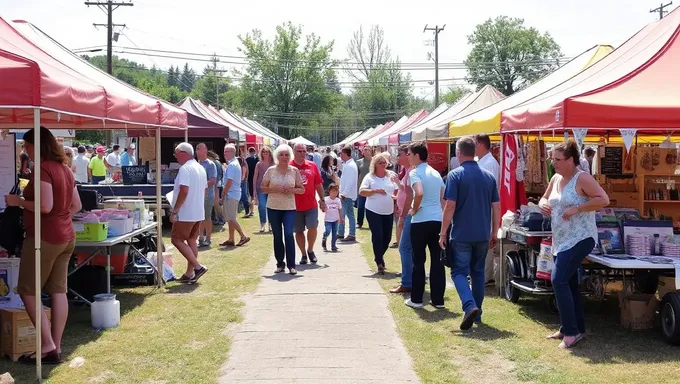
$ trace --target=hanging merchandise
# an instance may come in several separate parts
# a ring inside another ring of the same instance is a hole
[[[635,137],[637,130],[638,129],[630,128],[621,128],[620,131],[626,150],[629,151],[632,145],[634,137]]]
[[[525,173],[527,168],[526,165],[526,147],[524,142],[520,135],[517,136],[517,157],[516,178],[517,182],[523,182],[525,178]]]
[[[584,140],[587,134],[588,130],[587,128],[572,128],[572,132],[579,149],[579,153],[582,150],[584,142]]]

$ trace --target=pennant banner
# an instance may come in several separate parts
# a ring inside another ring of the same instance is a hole
[[[586,137],[588,130],[587,128],[574,128],[573,127],[572,132],[576,141],[580,152],[582,149],[585,137]]]
[[[633,140],[636,134],[637,129],[631,128],[622,128],[620,129],[619,129],[624,142],[625,147],[628,152],[632,146]]]

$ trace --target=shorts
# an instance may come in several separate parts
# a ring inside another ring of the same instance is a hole
[[[306,227],[308,229],[318,227],[318,209],[314,208],[306,211],[297,211],[296,213],[294,227],[294,232],[297,233],[304,232]]]
[[[197,239],[199,234],[200,221],[194,222],[179,221],[175,221],[172,226],[171,235],[171,239],[177,239],[181,241],[185,241]]]
[[[211,220],[212,211],[214,206],[214,199],[208,199],[207,196],[204,202],[204,220]]]
[[[239,203],[239,199],[235,199],[227,198],[224,202],[222,207],[224,220],[227,221],[235,221],[237,218],[238,209]]]
[[[68,266],[75,247],[75,239],[65,244],[51,244],[44,241],[41,242],[41,285],[44,291],[51,294],[63,293],[67,293],[67,282]],[[36,296],[35,285],[35,239],[31,238],[26,238],[23,243],[17,288],[17,293],[33,296]]]

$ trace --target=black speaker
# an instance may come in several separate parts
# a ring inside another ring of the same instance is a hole
[[[89,190],[78,188],[78,191],[82,205],[82,209],[85,211],[90,211],[98,208],[98,193],[93,190]]]

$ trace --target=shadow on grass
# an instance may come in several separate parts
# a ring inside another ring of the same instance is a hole
[[[437,323],[447,319],[454,319],[461,316],[459,315],[461,314],[450,311],[449,308],[437,309],[429,310],[433,307],[428,304],[424,301],[425,306],[426,304],[426,308],[415,310],[416,314],[420,317],[420,319],[428,323]]]
[[[512,338],[517,336],[514,332],[500,330],[496,328],[483,323],[478,325],[474,325],[470,330],[465,331],[457,330],[452,332],[463,337],[483,341],[491,341]]]
[[[292,275],[288,273],[277,273],[279,274],[267,275],[262,275],[263,278],[265,278],[276,281],[281,282],[287,282],[296,279],[304,277],[298,274],[296,275]]]
[[[568,352],[582,358],[589,364],[655,363],[672,362],[680,361],[680,348],[669,345],[664,341],[659,328],[658,318],[655,329],[643,331],[631,331],[620,326],[620,312],[617,299],[613,296],[609,296],[603,301],[585,298],[584,303],[586,330],[585,339]],[[545,299],[523,298],[518,302],[521,314],[551,329],[559,329],[560,324],[559,315],[549,311]],[[536,335],[540,337],[545,335]]]
[[[91,323],[91,315],[89,306],[80,304],[71,304],[69,307],[69,315],[62,342],[62,358],[65,362],[61,365],[68,365],[77,355],[74,353],[78,346],[87,344],[96,341],[103,333],[92,328]],[[9,372],[17,383],[27,383],[36,382],[36,369],[34,365],[27,365],[10,361],[8,357],[3,357],[0,361],[0,373]],[[115,292],[120,303],[121,307],[121,317],[141,305],[148,295],[132,292]],[[43,365],[42,374],[44,379],[48,379],[52,371],[58,366]]]
[[[200,283],[200,282],[197,284],[173,283],[169,284],[166,288],[166,292],[169,294],[187,294],[192,292],[196,289],[197,289]]]

